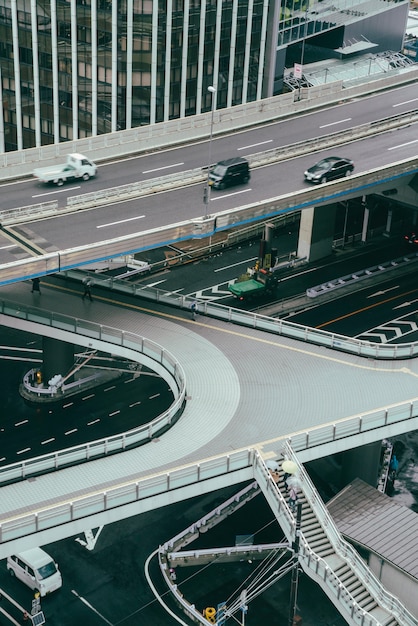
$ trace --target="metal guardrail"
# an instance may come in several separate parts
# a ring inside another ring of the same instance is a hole
[[[359,139],[418,122],[418,111],[413,111],[380,120],[367,123],[347,130],[335,132],[324,137],[320,137],[246,156],[251,168],[257,168],[300,156]],[[199,168],[167,175],[149,180],[107,189],[67,198],[67,208],[90,208],[122,200],[135,198],[154,193],[159,193],[169,190],[204,182],[207,176],[207,168]]]
[[[398,622],[400,626],[417,626],[418,621],[403,605],[398,599],[386,590],[354,548],[342,538],[332,518],[321,499],[308,474],[301,465],[290,442],[286,442],[283,452],[290,459],[298,465],[298,476],[304,495],[315,512],[317,518],[337,553],[352,567],[359,579],[372,594],[380,606],[393,615]],[[302,563],[309,569],[315,571],[316,577],[325,583],[334,597],[338,594],[339,602],[346,600],[348,613],[353,619],[355,612],[359,616],[353,621],[362,625],[379,626],[380,621],[367,613],[357,605],[346,588],[341,597],[341,590],[343,586],[327,564],[319,557],[313,554],[301,532],[302,554]],[[264,475],[268,469],[262,466]],[[260,462],[255,467],[260,469]]]
[[[367,193],[377,184],[394,184],[405,176],[411,176],[418,172],[418,158],[403,161],[322,185],[308,188],[296,193],[287,194],[253,204],[211,215],[208,219],[200,218],[136,233],[86,246],[77,247],[0,265],[0,285],[68,270],[95,262],[136,252],[145,251],[157,247],[191,240],[208,238],[218,232],[256,221],[261,221],[287,214],[309,207],[341,200]]]
[[[369,278],[374,278],[378,275],[383,274],[395,269],[402,269],[404,266],[414,264],[418,259],[418,253],[405,256],[389,261],[346,275],[307,289],[305,294],[310,298],[314,298],[343,287],[346,287],[362,281]]]
[[[100,190],[67,198],[67,205],[58,210],[58,202],[44,203],[0,212],[0,224],[5,225],[17,224],[25,221],[44,218],[48,216],[101,206],[118,201],[128,200],[155,193],[159,193],[204,182],[207,176],[207,168],[196,168],[196,169],[179,172],[143,181],[135,182],[120,186]],[[251,168],[261,167],[321,150],[384,132],[410,124],[416,123],[418,119],[418,111],[412,111],[368,123],[346,130],[336,132],[326,136],[306,140],[247,156]]]
[[[293,323],[293,322],[242,310],[209,301],[203,300],[199,303],[199,314],[205,315],[240,325],[295,339],[303,342],[321,346],[366,358],[389,360],[400,360],[413,358],[418,355],[418,342],[391,345],[375,343]],[[130,284],[116,278],[94,274],[95,287],[101,287],[147,300],[154,301],[181,309],[189,309],[192,299],[177,293],[167,292],[157,287]],[[66,273],[68,277],[78,280],[85,276],[76,271]]]
[[[68,153],[77,152],[90,155],[93,160],[97,162],[141,152],[141,147],[146,145],[146,151],[193,141],[208,139],[211,120],[211,111],[207,113],[106,134],[18,151],[3,153],[0,157],[0,171],[2,180],[31,174],[33,168],[41,162],[46,165],[65,158]],[[371,91],[376,92],[416,81],[418,76],[418,68],[414,65],[402,74],[396,71],[360,84],[345,86],[343,81],[336,81],[327,84],[301,89],[301,98],[296,101],[294,93],[282,94],[261,100],[224,109],[219,109],[214,112],[214,136],[275,120],[284,119],[317,108],[326,107],[357,97],[370,96]]]
[[[16,463],[0,468],[0,484],[8,483],[27,478],[35,472],[43,473],[61,468],[67,465],[105,456],[111,453],[124,450],[129,447],[147,442],[172,425],[184,405],[186,392],[186,380],[183,368],[174,356],[153,341],[138,335],[80,319],[2,300],[0,304],[1,321],[6,325],[10,318],[33,322],[73,334],[75,340],[79,342],[84,338],[112,345],[116,355],[120,349],[120,355],[126,357],[127,351],[139,364],[145,360],[149,366],[154,363],[155,371],[165,371],[175,399],[172,405],[160,415],[148,423],[130,431],[69,448],[64,451],[58,451],[38,457],[35,461],[29,460],[25,463]],[[104,344],[103,350],[109,347]]]

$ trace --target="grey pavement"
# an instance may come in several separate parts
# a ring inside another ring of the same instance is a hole
[[[412,399],[418,395],[418,365],[416,360],[401,362],[379,362],[340,353],[324,348],[212,319],[199,315],[196,321],[190,320],[190,313],[157,306],[139,299],[128,305],[120,301],[117,294],[96,291],[93,302],[82,301],[75,285],[61,280],[58,284],[42,283],[42,296],[31,294],[29,282],[2,287],[2,298],[28,304],[32,303],[49,310],[78,317],[140,334],[155,341],[173,353],[182,364],[186,373],[188,402],[182,418],[158,440],[123,454],[123,468],[116,456],[99,460],[71,469],[71,481],[66,469],[61,471],[59,482],[50,474],[29,485],[21,484],[20,498],[16,499],[13,489],[3,488],[0,506],[0,520],[13,511],[26,511],[33,500],[43,501],[48,492],[48,502],[69,498],[116,484],[121,480],[133,479],[233,450],[256,445],[264,452],[278,452],[286,435],[314,426]]]

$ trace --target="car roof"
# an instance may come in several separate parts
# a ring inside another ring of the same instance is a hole
[[[53,560],[45,551],[38,547],[36,547],[20,553],[16,554],[16,556],[29,563],[35,567],[41,566]]]

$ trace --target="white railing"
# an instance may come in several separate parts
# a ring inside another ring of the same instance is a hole
[[[41,162],[46,165],[65,159],[68,153],[76,152],[87,154],[96,161],[137,153],[139,146],[145,146],[148,151],[183,143],[188,143],[197,139],[208,139],[211,122],[211,112],[122,131],[24,150],[3,153],[0,157],[1,178],[20,177],[31,174],[34,167]],[[214,114],[214,133],[220,134],[300,113],[313,108],[329,106],[354,97],[370,95],[370,82],[346,87],[341,80],[324,85],[302,89],[303,98],[295,102],[293,93],[283,94],[258,101],[218,110]],[[373,81],[373,91],[393,88],[408,82],[416,81],[418,74],[418,68],[414,67],[406,73],[390,76],[385,76]]]
[[[393,614],[402,626],[417,626],[417,622],[396,597],[388,593],[373,574],[352,546],[342,539],[332,519],[307,474],[299,463],[295,454],[289,444],[285,444],[284,451],[286,456],[298,465],[298,479],[304,495],[337,554],[352,568],[354,573],[369,591],[379,605],[387,611]],[[302,528],[300,535],[300,550],[299,559],[306,571],[322,586],[326,585],[340,608],[341,614],[345,616],[349,623],[361,626],[380,626],[380,622],[361,608],[350,593],[325,561],[311,550],[308,543],[304,537]],[[282,528],[290,541],[294,537],[295,529],[295,520],[288,507],[284,502],[283,496],[277,488],[273,488],[270,473],[261,458],[256,454],[254,467],[255,477],[266,497]]]
[[[213,479],[227,475],[231,475],[231,484],[235,483],[232,475],[242,470],[247,470],[247,474],[238,473],[237,482],[252,478],[252,466],[254,455],[254,451],[250,449],[244,449],[230,454],[212,458],[146,478],[123,483],[94,494],[82,496],[73,501],[65,501],[33,512],[20,514],[0,523],[0,545],[16,539],[65,524],[84,519],[87,527],[90,522],[88,518],[97,514],[104,513],[118,507],[125,506],[139,501],[193,485],[201,481]],[[33,459],[36,464],[40,459]]]
[[[146,424],[130,431],[37,457],[0,468],[0,484],[8,483],[27,478],[35,473],[53,471],[74,463],[79,463],[145,443],[173,424],[181,412],[185,402],[186,380],[184,371],[178,360],[165,349],[151,340],[141,336],[76,318],[10,302],[0,301],[0,312],[6,326],[11,317],[28,322],[33,322],[62,331],[68,332],[74,335],[74,340],[81,342],[81,338],[94,339],[99,342],[105,342],[112,345],[116,354],[119,348],[123,348],[123,356],[129,353],[130,357],[140,363],[145,361],[148,366],[163,375],[169,384],[174,396],[174,401],[170,407],[160,415]]]

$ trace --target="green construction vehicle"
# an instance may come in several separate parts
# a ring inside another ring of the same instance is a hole
[[[239,300],[243,300],[268,294],[269,295],[274,293],[277,287],[279,280],[279,275],[273,271],[265,269],[254,269],[241,276],[233,283],[228,286],[228,290]]]

